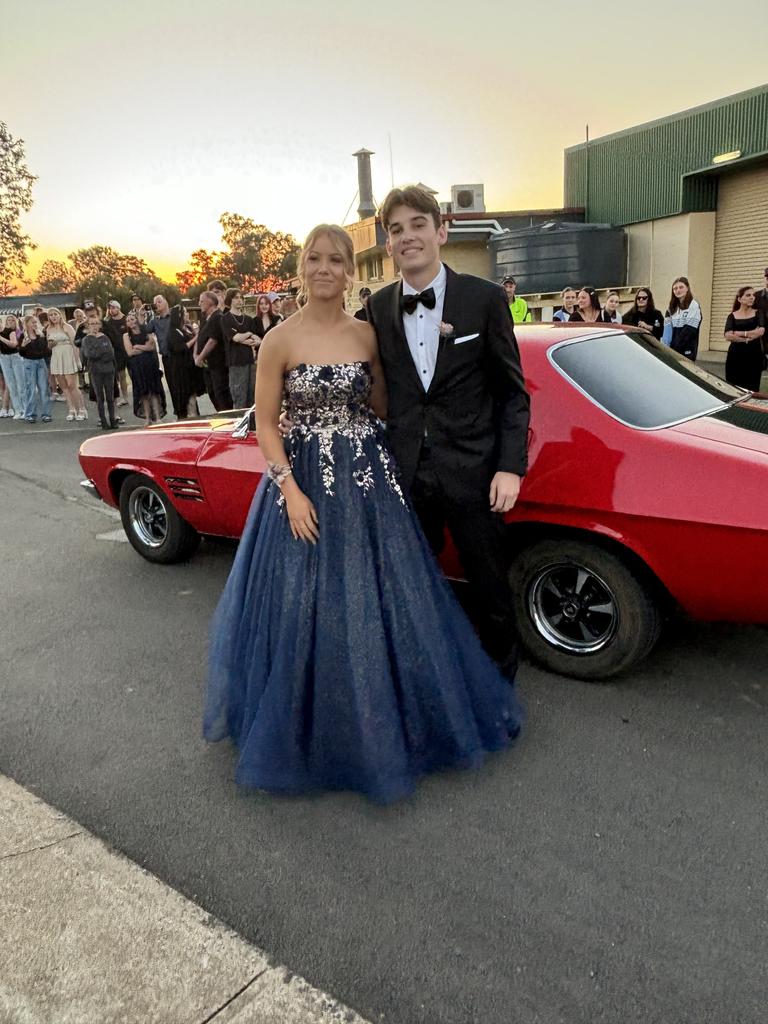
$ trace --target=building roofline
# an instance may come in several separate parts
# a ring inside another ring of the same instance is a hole
[[[443,219],[473,221],[488,219],[496,219],[503,217],[546,216],[561,214],[584,214],[584,207],[577,206],[569,207],[545,208],[499,211],[492,210],[478,211],[467,211],[447,213],[442,214]],[[368,221],[375,221],[378,225],[382,222],[378,214],[344,225],[346,230]]]
[[[565,153],[576,152],[609,140],[626,136],[650,129],[661,124],[671,123],[710,110],[732,104],[763,93],[768,94],[768,83],[730,96],[724,97],[662,117],[592,139],[565,148]]]

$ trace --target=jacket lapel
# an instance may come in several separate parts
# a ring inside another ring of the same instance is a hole
[[[460,287],[458,276],[451,268],[446,265],[446,283],[441,320],[445,323],[450,324],[455,328],[460,312]],[[446,351],[452,341],[440,335],[434,375],[428,389],[429,393],[436,387],[447,364]]]
[[[413,360],[404,330],[400,305],[402,290],[402,280],[393,291],[392,302],[390,310],[392,319],[392,335],[394,340],[393,349],[394,357],[398,365],[402,365],[404,377],[411,377],[411,383],[416,383],[419,389],[423,389],[416,366]]]

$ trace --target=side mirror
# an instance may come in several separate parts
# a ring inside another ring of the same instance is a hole
[[[231,435],[234,438],[242,439],[248,436],[248,434],[255,431],[255,406],[252,406],[235,425]]]

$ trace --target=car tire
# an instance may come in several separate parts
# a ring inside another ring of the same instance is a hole
[[[136,551],[151,563],[170,564],[186,560],[195,552],[201,537],[177,512],[167,494],[149,478],[141,474],[130,474],[124,481],[120,490],[119,504],[122,523],[129,541]]]
[[[619,556],[598,545],[577,539],[562,537],[538,541],[517,553],[509,570],[520,642],[531,658],[553,672],[589,681],[609,681],[634,666],[650,653],[658,638],[661,627],[661,615],[649,582]]]

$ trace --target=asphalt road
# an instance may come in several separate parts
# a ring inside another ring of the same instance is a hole
[[[765,830],[768,631],[755,627],[679,625],[631,678],[612,686],[581,685],[524,665],[520,673],[530,721],[523,742],[474,773],[450,773],[425,780],[414,799],[382,810],[351,794],[281,799],[234,789],[232,751],[225,743],[208,748],[199,736],[208,622],[232,561],[233,545],[205,543],[190,565],[151,567],[116,537],[119,523],[80,491],[76,449],[89,428],[64,423],[60,404],[51,429],[0,421],[2,664],[0,688],[0,770],[51,802],[312,982],[373,1020],[398,1024],[749,1024],[766,1021],[768,912]]]

